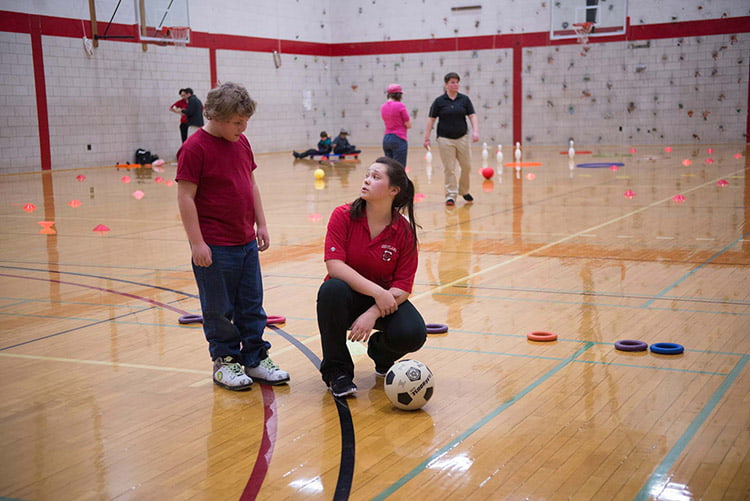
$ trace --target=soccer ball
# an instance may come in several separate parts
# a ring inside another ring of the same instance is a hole
[[[432,397],[434,388],[434,377],[429,368],[421,362],[407,359],[395,363],[387,372],[384,382],[384,390],[391,403],[397,408],[405,410],[417,410],[424,406]]]

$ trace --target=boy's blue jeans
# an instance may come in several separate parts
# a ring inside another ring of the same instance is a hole
[[[238,246],[210,246],[212,253],[212,264],[206,268],[192,265],[199,292],[203,319],[203,327],[212,360],[221,357],[231,356],[247,367],[255,367],[266,357],[271,345],[262,338],[266,325],[267,317],[263,307],[263,290],[257,242],[253,241],[247,244]]]

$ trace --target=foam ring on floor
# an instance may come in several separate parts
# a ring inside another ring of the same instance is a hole
[[[272,315],[268,315],[266,325],[286,324],[286,319],[284,316]]]
[[[655,343],[650,346],[651,351],[654,353],[668,355],[673,355],[680,354],[684,352],[684,346],[675,343],[663,342]]]
[[[558,337],[557,334],[541,331],[535,331],[527,334],[527,339],[532,341],[545,342],[555,341]]]
[[[180,316],[178,320],[179,324],[185,324],[202,323],[203,319],[202,315],[196,314],[188,314]]]
[[[581,168],[607,168],[612,166],[623,167],[626,165],[620,162],[595,162],[593,163],[584,163],[576,164],[576,167]]]
[[[620,340],[615,343],[615,348],[620,351],[631,352],[637,352],[646,351],[648,348],[648,344],[642,341],[634,340]]]
[[[434,323],[425,324],[427,333],[430,334],[436,334],[445,333],[448,331],[448,327],[446,324]]]

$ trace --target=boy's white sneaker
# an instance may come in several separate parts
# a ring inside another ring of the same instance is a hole
[[[214,383],[226,389],[238,391],[250,389],[253,381],[243,370],[242,365],[235,360],[232,356],[214,359],[214,370],[213,379]]]
[[[274,363],[270,357],[266,357],[257,367],[245,367],[245,374],[251,377],[258,382],[265,383],[271,385],[280,385],[284,384],[290,380],[290,376],[288,372],[282,370],[279,366]]]

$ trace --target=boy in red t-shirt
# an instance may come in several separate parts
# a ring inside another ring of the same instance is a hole
[[[194,275],[198,286],[203,318],[203,326],[214,368],[213,380],[218,385],[231,390],[249,389],[254,379],[272,385],[284,384],[290,379],[289,374],[278,367],[267,354],[271,346],[262,336],[266,326],[267,317],[263,307],[263,292],[259,253],[269,247],[269,236],[259,190],[252,173],[257,167],[249,141],[244,134],[249,118],[254,114],[256,105],[243,86],[227,82],[210,91],[203,111],[207,120],[204,127],[193,133],[177,152],[178,203],[181,217],[190,243]]]

